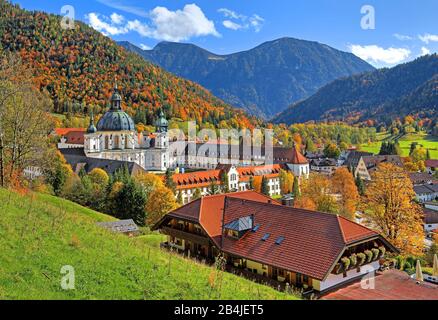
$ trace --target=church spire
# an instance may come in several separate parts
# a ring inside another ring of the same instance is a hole
[[[113,93],[111,100],[111,109],[112,111],[116,111],[121,110],[121,95],[119,94],[117,82],[117,77],[115,77],[115,79]]]
[[[92,110],[91,109],[90,116],[90,120],[89,127],[87,129],[87,133],[93,133],[97,132],[97,129],[94,124],[94,115]]]

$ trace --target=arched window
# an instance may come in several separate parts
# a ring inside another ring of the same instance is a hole
[[[119,141],[120,143],[119,138],[119,137],[117,134],[114,138],[114,147],[115,149],[119,149],[120,145],[119,147]]]
[[[105,148],[106,150],[109,149],[109,137],[107,136],[105,136]]]

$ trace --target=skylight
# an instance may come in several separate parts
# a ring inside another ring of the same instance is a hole
[[[269,238],[270,234],[271,233],[268,233],[264,234],[264,235],[261,240],[264,241],[265,241]]]
[[[282,236],[280,236],[280,238],[279,236],[275,242],[275,244],[279,245],[283,242],[285,238]]]
[[[260,225],[261,224],[258,224],[254,226],[252,230],[252,232],[255,232],[259,229]]]

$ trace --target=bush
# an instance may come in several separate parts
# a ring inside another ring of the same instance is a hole
[[[384,246],[381,246],[379,247],[380,255],[379,257],[381,258],[384,257],[384,256],[386,252],[386,248]]]
[[[379,249],[375,248],[371,249],[373,257],[372,255],[372,259],[373,261],[379,258],[379,253],[380,253]]]
[[[373,254],[371,250],[365,250],[364,253],[365,254],[367,259],[366,260],[367,263],[370,263],[372,260]]]
[[[347,257],[343,257],[341,260],[341,261],[343,265],[343,268],[346,272],[349,269],[350,265],[350,259]]]
[[[356,267],[357,263],[357,256],[354,252],[352,255],[351,253],[349,260],[350,258],[350,266],[353,267],[351,268]]]
[[[357,254],[358,264],[360,266],[362,266],[365,262],[367,258],[365,254],[363,253],[359,253]]]
[[[407,270],[412,268],[412,266],[410,262],[407,261],[404,263],[403,270]]]

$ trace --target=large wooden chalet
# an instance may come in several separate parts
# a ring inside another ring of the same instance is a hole
[[[221,253],[226,257],[228,267],[256,274],[258,278],[277,281],[322,292],[358,278],[379,268],[381,259],[385,252],[398,252],[395,248],[375,231],[336,215],[299,209],[281,205],[267,196],[251,191],[240,192],[202,197],[165,215],[154,227],[169,237],[163,245],[194,256],[198,256],[211,261]],[[355,254],[366,260],[358,259],[356,264],[350,263],[346,267],[344,256],[349,258]]]

